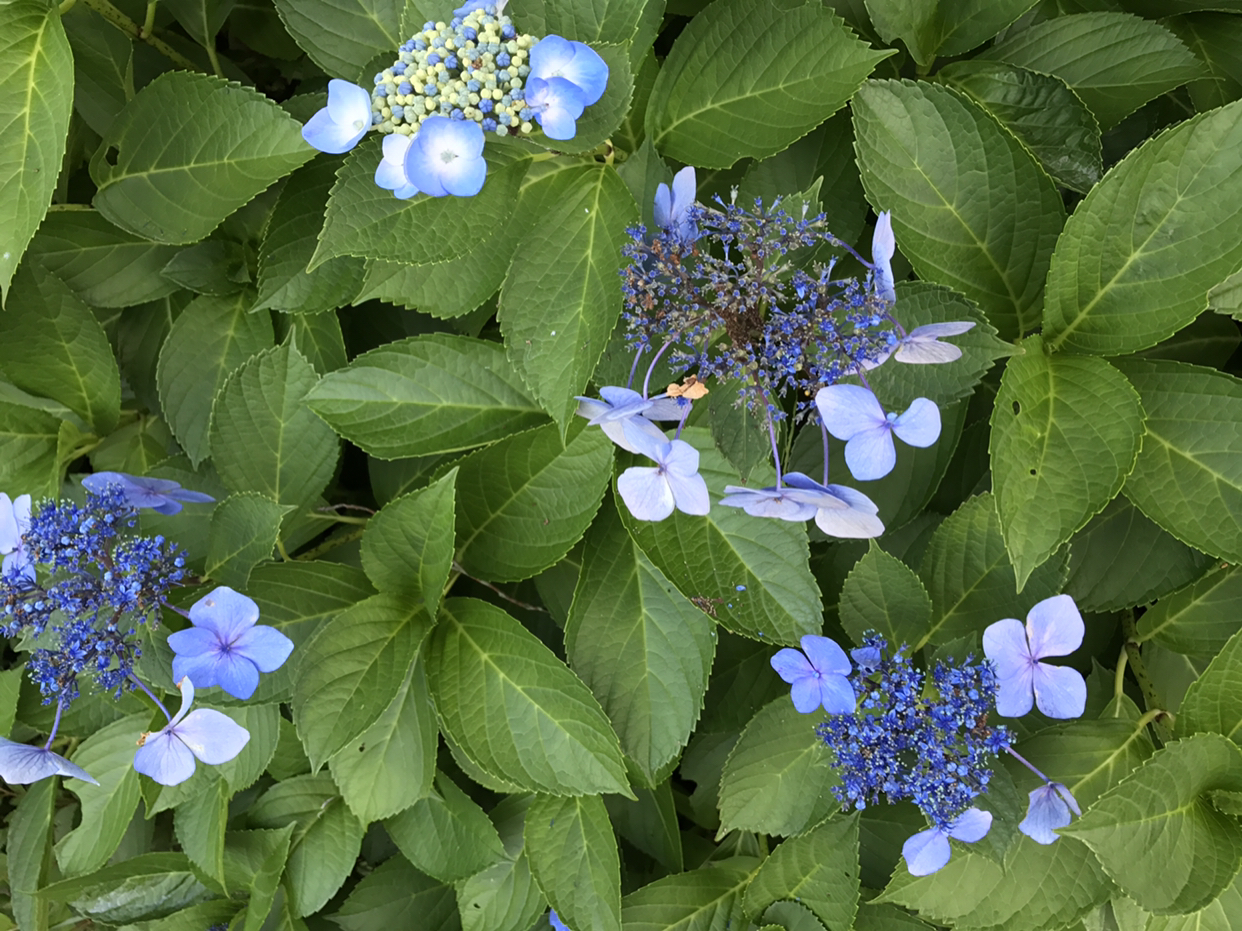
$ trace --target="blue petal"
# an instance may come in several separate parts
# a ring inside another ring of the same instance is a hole
[[[1053,843],[1058,839],[1055,829],[1067,826],[1072,819],[1069,807],[1051,783],[1030,791],[1028,811],[1025,818],[1019,825],[1019,830],[1038,843],[1045,845]]]
[[[192,776],[196,767],[194,755],[176,736],[166,728],[156,733],[148,735],[135,754],[133,765],[136,771],[148,776],[161,785],[171,786],[179,784]]]
[[[848,714],[854,712],[856,708],[856,697],[853,689],[846,677],[839,675],[822,675],[819,680],[820,703],[826,712],[833,714]]]
[[[982,839],[989,832],[993,819],[992,813],[975,808],[968,808],[957,817],[948,830],[948,836],[967,843],[974,843]]]
[[[81,779],[97,786],[97,781],[83,769],[65,758],[47,749],[14,742],[0,737],[0,778],[11,784],[28,784],[55,775],[63,775]]]
[[[302,136],[307,143],[320,151],[332,154],[341,154],[350,150],[360,141],[366,130],[358,131],[354,127],[340,124],[333,120],[326,106],[314,114],[302,128]]]
[[[896,454],[889,427],[885,424],[856,434],[846,443],[845,456],[847,466],[855,479],[862,481],[876,480],[889,474],[895,465]]]
[[[925,448],[936,442],[941,432],[941,419],[939,410],[935,403],[926,398],[916,398],[904,413],[897,417],[893,424],[892,431],[906,444],[914,447]]]
[[[251,661],[261,672],[270,673],[281,667],[288,658],[294,647],[293,641],[275,628],[259,624],[243,634],[233,645],[233,651]]]
[[[951,851],[946,835],[938,829],[928,829],[912,836],[905,841],[902,852],[910,875],[923,876],[932,874],[943,868],[949,862]]]
[[[216,668],[217,684],[232,696],[242,699],[249,699],[257,688],[260,676],[255,664],[243,656],[233,653],[223,653],[218,658]]]
[[[201,708],[192,712],[173,729],[176,736],[199,760],[211,765],[218,765],[234,759],[251,739],[249,732],[226,715],[212,709]]]
[[[1069,667],[1052,665],[1040,662],[1035,664],[1032,674],[1032,686],[1036,704],[1041,712],[1049,718],[1066,719],[1080,717],[1084,712],[1087,691],[1085,681],[1080,673]]]
[[[646,521],[661,521],[672,514],[676,503],[672,490],[658,468],[644,467],[632,467],[625,470],[617,479],[617,489],[627,507],[635,518]]]

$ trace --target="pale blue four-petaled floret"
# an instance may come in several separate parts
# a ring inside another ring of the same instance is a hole
[[[675,509],[693,515],[706,515],[710,509],[710,499],[705,480],[698,474],[699,453],[693,446],[679,439],[660,441],[644,432],[636,431],[626,435],[637,452],[655,462],[655,467],[630,467],[617,478],[617,489],[631,514],[639,520],[659,521],[669,517]]]
[[[433,115],[426,120],[405,153],[405,173],[409,183],[430,196],[438,197],[450,194],[461,197],[473,196],[481,190],[486,176],[487,165],[482,155],[484,144],[483,131],[477,123]]]
[[[654,202],[654,220],[657,227],[673,231],[683,242],[691,242],[697,238],[697,228],[689,209],[695,203],[697,183],[695,169],[691,166],[686,166],[674,175],[672,186],[662,183],[657,186]]]
[[[1052,665],[1040,661],[1045,657],[1069,655],[1081,645],[1085,631],[1084,622],[1072,598],[1064,594],[1042,600],[1028,611],[1025,626],[1015,619],[1002,619],[986,628],[983,635],[984,652],[995,668],[999,686],[996,709],[1004,717],[1019,717],[1029,712],[1034,704],[1048,717],[1065,719],[1081,716],[1085,708],[1086,684],[1081,674],[1069,667]]]
[[[111,485],[118,488],[126,505],[137,508],[150,508],[163,515],[170,516],[180,512],[184,503],[212,503],[215,499],[209,495],[183,488],[175,481],[150,477],[142,477],[116,472],[97,472],[82,479],[83,487],[95,494],[103,494]]]
[[[878,508],[870,498],[854,489],[836,484],[824,485],[799,472],[789,472],[782,477],[783,485],[754,489],[732,485],[724,487],[725,495],[719,503],[724,506],[742,508],[748,515],[797,522],[813,518],[821,530],[833,537],[851,539],[867,539],[876,537],[883,533],[884,525],[877,516]]]
[[[95,785],[99,784],[87,771],[46,747],[35,747],[0,738],[0,778],[10,784],[29,784],[51,776],[59,775],[80,779]]]
[[[196,769],[195,758],[210,765],[219,765],[234,759],[250,740],[249,732],[223,713],[212,709],[189,710],[193,702],[195,689],[188,676],[177,683],[182,695],[182,702],[178,713],[159,731],[142,735],[133,763],[135,770],[166,786],[176,785],[190,778]]]
[[[314,114],[302,129],[303,138],[309,144],[320,151],[332,154],[340,154],[350,151],[360,141],[372,124],[371,109],[371,95],[362,87],[340,79],[331,79],[328,86],[328,101],[326,106]]]
[[[585,106],[580,88],[562,77],[540,78],[532,74],[527,80],[525,100],[526,106],[549,139],[561,141],[572,139],[576,134],[576,120],[583,114]]]
[[[799,640],[803,650],[788,648],[779,650],[769,662],[781,678],[791,686],[791,697],[796,710],[804,715],[821,707],[830,714],[848,714],[856,709],[856,696],[847,678],[853,668],[847,655],[831,638],[815,635],[805,635]]]
[[[418,187],[411,182],[406,172],[406,157],[414,137],[407,135],[395,133],[384,136],[382,146],[383,157],[377,167],[374,180],[378,187],[392,191],[397,199],[407,199],[419,193]]]
[[[903,845],[903,856],[911,875],[922,876],[937,872],[948,863],[951,853],[949,842],[950,838],[969,843],[980,841],[990,830],[992,819],[991,813],[975,808],[967,808],[947,829],[933,828],[919,832],[907,839]]]
[[[1080,807],[1066,786],[1056,782],[1050,782],[1030,792],[1028,813],[1019,826],[1020,831],[1040,844],[1047,845],[1057,841],[1056,829],[1068,826],[1071,821],[1071,810],[1074,815],[1081,815]]]
[[[896,453],[892,437],[893,433],[908,445],[923,448],[935,443],[941,432],[941,421],[938,407],[928,398],[916,398],[901,415],[885,412],[872,391],[857,385],[837,384],[820,389],[815,400],[824,425],[831,435],[846,442],[845,459],[851,473],[857,480],[874,480],[887,475],[896,464]]]

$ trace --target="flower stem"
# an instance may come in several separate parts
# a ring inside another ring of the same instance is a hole
[[[678,334],[674,333],[661,347],[656,353],[648,368],[643,385],[642,395],[645,400],[648,396],[649,382],[655,367],[661,357],[677,338]]]
[[[167,720],[171,723],[172,717],[165,706],[143,682],[135,675],[131,673],[129,677],[150,697],[164,714]]]
[[[132,38],[146,43],[159,52],[179,67],[192,71],[202,71],[195,63],[162,40],[150,34],[145,34],[142,28],[108,0],[82,0],[86,5],[97,12]]]
[[[146,11],[144,22],[141,28],[140,37],[149,36],[153,34],[156,11],[158,4],[158,0],[149,0]]]
[[[52,728],[47,741],[44,747],[45,750],[49,749],[55,737],[59,727],[64,706],[63,700],[58,700],[56,713]]]
[[[823,480],[822,484],[827,486],[829,478],[829,435],[822,418],[819,421],[822,435],[823,453],[824,466],[823,464]]]
[[[1163,703],[1160,699],[1153,682],[1142,660],[1133,611],[1127,611],[1123,617],[1123,631],[1125,638],[1125,649],[1131,671],[1143,694],[1145,705],[1150,709],[1163,707]]]

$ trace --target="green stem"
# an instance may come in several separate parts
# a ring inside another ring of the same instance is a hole
[[[343,515],[308,512],[307,516],[314,519],[327,520],[335,522],[365,526],[369,523],[369,518],[352,517]]]
[[[1133,612],[1128,610],[1123,619],[1123,632],[1125,636],[1125,650],[1133,676],[1138,684],[1143,695],[1147,709],[1160,708],[1163,704],[1160,700],[1153,681],[1147,671],[1141,656]]]
[[[76,4],[76,0],[62,0],[59,6],[58,11],[62,16],[69,12]]]
[[[1114,681],[1114,717],[1119,716],[1121,706],[1120,699],[1124,690],[1124,676],[1128,660],[1128,651],[1124,646],[1118,658]]]
[[[140,36],[149,36],[153,34],[154,24],[158,0],[149,0],[143,25],[141,28]]]
[[[143,33],[142,28],[108,0],[82,0],[86,5],[97,12],[118,28],[134,39],[145,42],[181,68],[192,71],[202,71],[195,63],[155,36]]]
[[[206,52],[214,72],[217,77],[224,77],[216,50],[213,43],[210,39],[208,44],[204,46]]]
[[[277,549],[283,561],[288,562],[292,560],[283,542],[278,538],[276,542]]]
[[[325,541],[319,545],[297,556],[296,561],[310,561],[316,559],[323,554],[339,546],[361,538],[364,532],[363,528],[340,534]]]

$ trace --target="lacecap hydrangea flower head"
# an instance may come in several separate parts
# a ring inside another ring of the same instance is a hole
[[[548,140],[564,141],[576,137],[578,118],[604,94],[610,72],[606,63],[589,45],[552,35],[541,38],[519,32],[504,11],[505,0],[489,3],[471,2],[454,10],[450,21],[427,21],[420,32],[403,42],[392,65],[375,75],[371,91],[338,79],[329,81],[327,105],[311,117],[303,129],[303,138],[318,150],[338,155],[353,148],[371,128],[385,135],[382,158],[375,174],[376,184],[403,200],[421,192],[429,196],[473,196],[481,190],[488,170],[483,155],[485,134],[530,136],[538,126]]]
[[[984,632],[985,658],[939,659],[926,669],[903,647],[893,650],[883,636],[870,632],[849,655],[829,637],[807,635],[801,639],[802,651],[784,648],[773,656],[770,664],[790,687],[793,704],[799,713],[825,712],[828,717],[815,729],[831,753],[841,781],[833,790],[846,810],[905,800],[913,802],[928,819],[929,827],[909,837],[902,849],[910,874],[921,876],[940,870],[951,859],[950,839],[973,844],[988,834],[994,815],[975,804],[989,790],[997,754],[1008,753],[1037,776],[1041,784],[1029,793],[1029,807],[1018,829],[1040,845],[1057,841],[1057,831],[1081,811],[1070,789],[1043,774],[1013,748],[1014,737],[1006,726],[990,724],[990,715],[1024,714],[1042,694],[1057,717],[1081,715],[1085,686],[1079,673],[1065,666],[1050,676],[1038,657],[1070,653],[1082,640],[1082,620],[1069,596],[1059,595],[1036,604],[1028,615],[1028,630],[1010,619],[995,623]]]

